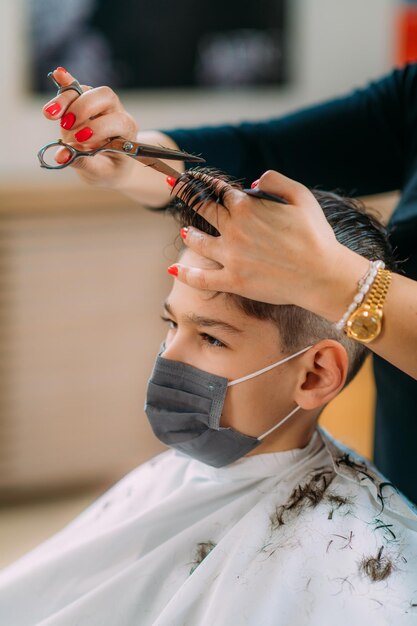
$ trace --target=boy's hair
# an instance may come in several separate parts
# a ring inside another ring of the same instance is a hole
[[[349,363],[346,385],[352,380],[362,365],[369,351],[366,346],[347,337],[343,331],[338,331],[332,323],[306,309],[293,305],[275,305],[256,301],[228,292],[227,296],[246,314],[262,320],[269,320],[276,323],[281,337],[281,349],[285,352],[291,353],[324,339],[333,339],[341,343],[347,351]],[[376,218],[368,213],[359,201],[333,193],[311,189],[312,193],[320,205],[339,242],[369,260],[382,260],[388,269],[395,269],[395,263],[385,228]],[[198,210],[207,201],[223,203],[227,190],[226,183],[234,188],[242,189],[240,184],[231,180],[222,173],[210,168],[196,168],[189,170],[178,179],[174,189],[182,198],[175,197],[168,208],[182,226],[191,225],[211,235],[220,236],[219,231],[198,214]]]

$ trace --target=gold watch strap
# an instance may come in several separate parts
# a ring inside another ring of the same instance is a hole
[[[364,302],[367,305],[373,310],[382,310],[387,294],[391,281],[391,271],[385,269],[379,268],[377,274],[370,290]]]
[[[362,343],[367,344],[374,340],[381,333],[383,320],[383,307],[391,281],[391,272],[382,268],[378,268],[377,273],[372,283],[366,298],[350,315],[343,330],[348,337]]]

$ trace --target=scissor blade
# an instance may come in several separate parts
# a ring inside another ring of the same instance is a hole
[[[181,175],[181,173],[159,159],[148,157],[137,156],[133,158],[146,166],[148,166],[165,175],[173,177],[177,180]]]
[[[198,163],[205,163],[205,159],[198,156],[192,155],[185,152],[162,147],[143,144],[137,144],[136,156],[141,156],[154,157],[163,159],[176,160]]]

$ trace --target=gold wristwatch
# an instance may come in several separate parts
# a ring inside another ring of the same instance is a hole
[[[383,316],[383,307],[390,284],[391,280],[391,271],[379,268],[375,278],[365,300],[352,312],[347,321],[344,330],[348,337],[362,343],[369,343],[375,339],[381,333]]]

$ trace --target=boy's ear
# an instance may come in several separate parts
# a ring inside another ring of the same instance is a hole
[[[304,354],[302,358],[303,366],[300,370],[300,374],[295,393],[294,399],[300,407],[306,410],[312,410],[327,404],[342,390],[346,380],[349,364],[346,349],[336,340],[327,339],[319,342]]]

